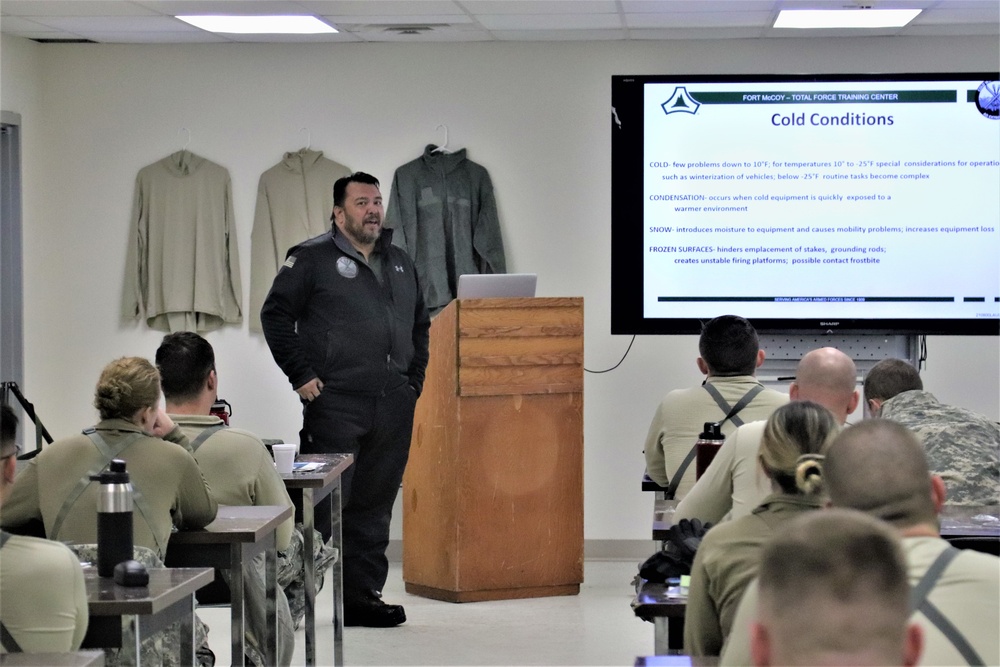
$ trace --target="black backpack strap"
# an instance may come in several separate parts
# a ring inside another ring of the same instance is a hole
[[[105,468],[110,462],[114,458],[135,441],[145,436],[143,433],[133,433],[126,437],[113,449],[95,429],[88,429],[84,432],[107,459],[101,467],[94,474]],[[150,518],[153,514],[151,509],[137,485],[135,480],[131,478],[133,501],[134,507],[137,509],[149,528],[157,548],[158,554],[162,560],[165,553],[165,545],[161,544],[157,536]],[[83,481],[89,483],[89,474]],[[66,503],[63,509],[67,509]]]
[[[22,649],[3,623],[4,622],[0,621],[0,643],[6,652],[11,653],[21,653]],[[10,538],[11,534],[0,530],[0,548],[1,550]]]
[[[945,570],[951,562],[961,552],[956,548],[949,545],[935,560],[918,583],[911,591],[911,610],[920,612],[948,639],[969,665],[984,666],[985,663],[961,632],[934,604],[929,601],[928,596]]]
[[[763,385],[758,384],[743,395],[735,405],[731,407],[718,390],[710,383],[706,382],[703,386],[707,392],[711,395],[718,405],[726,415],[721,422],[730,421],[737,427],[742,426],[744,422],[737,415],[743,409],[764,389]]]
[[[765,388],[759,384],[748,391],[734,406],[730,407],[719,391],[709,383],[705,383],[703,386],[723,411],[727,413],[721,423],[728,420],[738,427],[743,425],[743,421],[736,415],[744,408]],[[677,489],[686,471],[696,456],[696,446],[693,446],[675,472],[667,486],[666,499],[673,499]]]
[[[690,450],[672,477],[667,487],[665,494],[666,499],[671,500],[675,498],[676,491],[686,471],[696,456],[696,444]]]
[[[914,611],[919,610],[921,606],[924,602],[944,571],[950,563],[959,553],[958,549],[950,545],[944,550],[943,550],[927,570],[919,582],[911,590],[911,609]]]
[[[930,602],[926,601],[919,611],[943,633],[970,666],[985,667],[986,663],[969,643],[959,629]]]
[[[228,428],[225,424],[218,424],[206,428],[199,433],[197,437],[190,441],[190,446],[193,453],[209,438],[216,432],[223,429]]]
[[[21,653],[22,651],[21,647],[10,633],[5,624],[0,620],[0,642],[7,653]]]

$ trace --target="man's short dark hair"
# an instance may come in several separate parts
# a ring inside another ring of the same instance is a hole
[[[699,342],[699,354],[705,362],[711,375],[720,376],[753,375],[756,369],[759,349],[759,340],[756,330],[745,318],[733,315],[724,315],[709,320],[703,327]]]
[[[923,384],[918,371],[912,364],[900,359],[888,358],[876,363],[864,378],[864,395],[865,399],[889,400],[898,394],[906,391],[923,389]]]
[[[12,408],[4,403],[0,409],[0,457],[5,458],[16,454],[16,432],[18,423],[18,419]]]
[[[825,654],[843,656],[838,664],[898,664],[910,614],[909,587],[904,553],[899,539],[886,524],[860,512],[840,509],[804,513],[784,525],[763,548],[759,576],[758,618],[769,630],[773,664],[825,664],[815,661]],[[849,662],[856,650],[858,655],[873,654],[885,661],[876,663]]]
[[[210,343],[195,332],[176,332],[165,335],[156,353],[156,363],[161,376],[162,391],[166,399],[175,401],[195,398],[201,391],[208,376],[215,367],[214,351]]]
[[[334,206],[343,207],[347,187],[351,182],[355,182],[379,187],[381,183],[373,176],[364,172],[355,172],[347,176],[341,178],[336,181],[333,187],[333,194]]]

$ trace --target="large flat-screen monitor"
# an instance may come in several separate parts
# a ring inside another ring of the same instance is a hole
[[[1000,329],[1000,80],[998,73],[735,76],[612,76],[612,334],[696,334],[705,320],[728,312],[749,318],[761,332],[996,335]]]

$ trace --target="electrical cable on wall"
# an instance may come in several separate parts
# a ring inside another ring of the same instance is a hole
[[[584,369],[585,372],[593,373],[595,374],[606,373],[614,370],[620,366],[627,356],[637,335],[633,334],[632,338],[625,352],[619,362],[612,367],[607,369],[601,370],[592,370],[585,368]]]

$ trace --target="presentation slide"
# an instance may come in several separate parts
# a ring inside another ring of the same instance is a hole
[[[977,81],[888,81],[745,83],[646,83],[643,94],[643,242],[643,318],[705,318],[726,311],[749,317],[775,317],[775,303],[785,304],[781,316],[792,318],[929,318],[958,319],[998,318],[1000,297],[1000,83]]]

